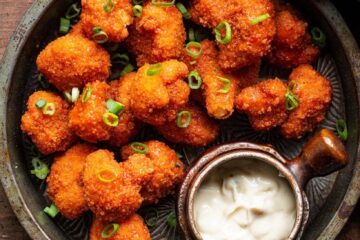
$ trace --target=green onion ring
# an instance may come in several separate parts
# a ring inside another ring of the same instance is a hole
[[[45,207],[45,209],[43,211],[49,215],[50,217],[55,218],[56,216],[59,212],[58,207],[57,209],[56,205],[52,204],[51,205],[50,207]]]
[[[222,21],[215,29],[215,35],[217,42],[218,42],[224,45],[230,42],[232,38],[232,31],[231,27],[229,23],[225,21]],[[221,31],[224,27],[226,31],[225,33],[225,37],[223,39],[222,36]]]
[[[44,115],[53,116],[55,114],[56,110],[56,108],[55,103],[49,102],[51,103],[46,103],[46,104],[43,108],[43,113]]]
[[[60,18],[60,25],[59,30],[60,34],[65,34],[69,32],[70,28],[70,20],[65,18]]]
[[[82,97],[81,101],[82,99],[82,103],[86,103],[90,98],[92,90],[92,89],[91,87],[87,87],[83,93]]]
[[[81,8],[79,8],[77,3],[75,3],[71,5],[67,10],[65,16],[65,18],[70,20],[77,17],[78,16],[79,16],[81,10],[79,9]]]
[[[113,113],[109,112],[106,112],[103,116],[103,122],[107,125],[111,127],[116,127],[118,125],[119,121],[119,117]]]
[[[115,181],[117,177],[117,175],[114,169],[102,169],[104,170],[100,170],[96,172],[96,176],[101,182],[108,183]],[[105,178],[107,177],[101,176],[105,173],[110,173],[111,177],[109,178]]]
[[[156,226],[159,217],[158,212],[155,208],[150,208],[146,213],[144,218],[145,222],[145,223],[148,227],[152,227]]]
[[[188,84],[190,88],[196,90],[200,88],[202,84],[202,79],[198,72],[199,71],[194,70],[190,72],[187,78],[188,78]]]
[[[323,48],[326,46],[326,40],[327,40],[326,36],[319,27],[315,27],[311,29],[311,34],[313,42],[320,47]]]
[[[218,76],[217,78],[221,80],[223,84],[223,88],[217,91],[219,93],[229,93],[231,85],[231,81],[228,79],[221,77]]]
[[[141,5],[143,2],[143,0],[133,0],[133,4],[136,5]]]
[[[192,41],[187,44],[185,49],[187,54],[192,57],[195,58],[195,59],[200,57],[202,53],[202,45],[198,42],[197,42]],[[190,50],[192,48],[196,48],[199,50],[196,52],[192,52],[194,51]]]
[[[340,119],[336,121],[336,129],[340,139],[343,141],[346,141],[348,137],[348,131],[346,122],[342,119]]]
[[[105,104],[107,108],[109,111],[110,112],[117,115],[122,113],[124,111],[125,107],[126,106],[121,103],[116,101],[115,101],[112,99],[108,99]]]
[[[115,234],[119,229],[120,225],[116,223],[111,223],[104,227],[104,228],[101,233],[101,237],[105,239],[113,237]],[[110,233],[106,233],[111,229],[112,227],[112,231]]]
[[[177,114],[177,126],[180,128],[186,128],[190,125],[191,117],[191,113],[188,111],[182,111],[178,113]],[[182,123],[183,116],[187,116],[186,117],[185,123]]]
[[[167,223],[170,227],[176,227],[177,224],[176,215],[174,211],[172,211],[167,217],[166,219]]]
[[[120,75],[121,77],[129,73],[134,71],[135,69],[135,67],[131,64],[127,64],[120,73]]]
[[[101,44],[102,44],[108,41],[108,37],[107,33],[100,28],[98,27],[94,27],[93,29],[93,33],[94,33],[92,37],[92,38],[96,43]]]
[[[255,25],[264,21],[269,18],[270,18],[270,14],[268,13],[266,13],[254,19],[250,20],[250,25]]]
[[[195,41],[195,32],[193,28],[190,28],[188,32],[188,40],[191,42]]]
[[[147,154],[149,150],[149,148],[146,144],[139,142],[134,142],[130,144],[131,149],[136,153],[143,154]]]
[[[150,76],[154,76],[160,73],[162,68],[162,64],[160,63],[156,63],[158,64],[154,64],[149,67],[147,71],[147,75]]]
[[[31,169],[31,174],[33,174],[38,178],[42,180],[46,179],[46,178],[50,171],[48,165],[40,160],[38,157],[34,157],[33,159],[32,157],[32,165],[34,169],[32,171]]]
[[[42,109],[46,104],[46,101],[43,99],[38,100],[35,104],[35,105],[38,109]]]
[[[288,93],[286,94],[285,95],[285,104],[286,110],[291,111],[298,107],[299,103],[298,98],[292,93]]]
[[[184,19],[190,19],[191,17],[190,13],[188,11],[184,5],[185,4],[183,4],[179,2],[180,3],[176,3],[176,6],[181,13],[183,15]]]
[[[174,6],[175,4],[175,0],[173,0],[170,2],[163,2],[155,0],[152,0],[151,3],[152,5],[156,6],[167,7]]]
[[[113,2],[111,1],[113,0],[107,0],[103,7],[104,7],[104,11],[108,13],[112,12],[113,11],[115,6]]]
[[[133,12],[136,17],[140,17],[142,15],[143,7],[140,5],[135,5],[133,8]]]

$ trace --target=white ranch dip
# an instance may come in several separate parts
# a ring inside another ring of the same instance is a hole
[[[294,195],[291,188],[286,180],[279,176],[279,172],[273,167],[260,161],[251,159],[245,160],[233,161],[218,168],[211,172],[204,182],[203,182],[195,196],[194,206],[196,227],[201,235],[203,240],[279,240],[286,239],[290,234],[295,222],[296,214],[296,204]]]

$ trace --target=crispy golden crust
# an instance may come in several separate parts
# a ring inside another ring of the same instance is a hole
[[[144,143],[148,146],[148,152],[145,156],[151,159],[154,167],[154,172],[151,181],[142,187],[141,194],[144,199],[144,204],[150,204],[157,203],[159,199],[164,197],[172,193],[175,187],[182,182],[184,175],[184,164],[177,157],[175,151],[170,148],[165,144],[159,141],[149,141]],[[123,159],[131,158],[134,153],[129,144],[128,146],[124,146],[121,150],[121,154]]]
[[[69,125],[72,130],[81,138],[89,142],[95,143],[99,141],[104,141],[109,139],[112,128],[104,123],[103,119],[103,115],[108,111],[105,105],[106,100],[111,99],[110,86],[106,83],[97,81],[92,83],[88,83],[84,88],[83,93],[75,104],[69,115]],[[83,104],[82,100],[84,93],[88,87],[92,89],[89,100],[84,103]]]
[[[114,4],[114,9],[110,12],[106,12],[104,9],[104,5],[107,1],[99,0],[82,0],[82,12],[80,17],[81,19],[81,25],[85,34],[88,38],[92,38],[93,34],[94,34],[93,29],[94,27],[98,27],[108,34],[109,41],[116,42],[120,42],[128,37],[129,33],[126,27],[133,23],[133,18],[132,5],[130,0],[114,0],[110,1]]]
[[[106,150],[99,150],[87,156],[84,171],[83,177],[85,198],[89,208],[96,216],[99,220],[107,222],[118,221],[123,221],[135,213],[140,207],[142,203],[142,198],[139,192],[141,188],[139,185],[133,184],[131,176],[124,171],[124,167],[114,160],[114,154]],[[101,182],[98,176],[101,172],[101,176],[105,175],[106,179],[114,179],[112,182]]]
[[[183,63],[175,60],[170,60],[162,63],[161,72],[153,76],[149,76],[147,72],[150,66],[149,64],[146,64],[138,70],[136,77],[136,84],[133,85],[131,91],[131,108],[137,118],[142,121],[154,125],[159,125],[176,118],[177,111],[183,107],[187,103],[190,92],[189,87],[183,79],[187,76],[188,72],[187,66]]]
[[[307,31],[307,23],[301,20],[298,13],[289,5],[282,5],[277,12],[276,21],[277,31],[273,43],[272,51],[267,57],[268,61],[272,64],[285,68],[292,68],[302,64],[311,63],[315,61],[319,54],[319,48],[314,45],[311,41],[311,37]]]
[[[46,46],[46,47],[39,55],[36,62],[39,70],[45,77],[46,79],[61,91],[69,90],[73,87],[83,87],[87,82],[92,82],[97,80],[101,81],[105,81],[108,77],[110,73],[110,59],[109,55],[102,47],[80,35],[81,34],[69,34],[55,40]]]
[[[143,125],[140,121],[136,119],[131,109],[130,102],[130,93],[131,87],[134,81],[135,81],[136,73],[130,73],[119,79],[121,80],[113,81],[110,83],[112,94],[114,100],[119,102],[125,105],[125,109],[123,113],[119,117],[119,125],[112,129],[111,134],[109,141],[110,145],[119,147],[129,142],[139,131]]]
[[[270,80],[263,81],[253,86],[243,89],[237,97],[236,102],[236,106],[239,111],[244,111],[248,116],[252,126],[255,130],[262,131],[266,131],[270,129],[280,125],[286,120],[287,116],[287,112],[285,107],[285,103],[286,85],[282,81],[278,79]]]
[[[295,110],[291,111],[287,120],[283,125],[282,123],[280,130],[283,136],[287,138],[301,138],[305,133],[313,131],[324,119],[327,110],[330,105],[332,96],[332,88],[329,81],[309,65],[301,65],[292,72],[289,78],[289,82],[293,81],[298,85],[294,93],[299,98],[299,105]]]
[[[39,91],[32,94],[29,98],[27,104],[27,110],[22,117],[21,122],[21,127],[22,131],[29,135],[33,142],[41,153],[45,155],[60,151],[66,150],[70,145],[76,141],[76,137],[75,135],[68,126],[68,115],[70,107],[68,103],[54,93],[43,91]],[[38,109],[34,104],[41,99],[45,100],[48,103],[55,103],[55,114],[51,116],[43,114],[43,109]]]
[[[231,0],[227,1],[217,0],[194,0],[189,10],[192,16],[192,20],[201,25],[207,27],[214,29],[221,21],[225,21],[229,23],[232,29],[232,38],[230,43],[224,45],[219,43],[218,45],[220,49],[219,63],[222,69],[226,71],[233,71],[245,66],[251,65],[257,63],[261,57],[265,55],[269,52],[271,42],[275,34],[275,14],[273,4],[271,0]],[[259,24],[251,25],[250,21],[267,13],[271,16]]]
[[[182,110],[186,110],[191,113],[191,117],[190,124],[187,128],[179,128],[177,125],[177,121],[176,119],[172,121],[156,127],[157,130],[167,139],[172,142],[182,144],[188,144],[194,146],[205,146],[215,140],[219,134],[219,127],[217,123],[213,120],[209,118],[207,114],[203,112],[200,108],[193,104],[189,104]]]
[[[186,39],[185,29],[182,18],[182,15],[175,6],[169,7],[154,6],[149,3],[144,6],[141,17],[135,19],[134,23],[130,28],[130,34],[127,42],[130,52],[135,54],[138,66],[140,67],[147,63],[155,63],[178,58],[180,54]]]
[[[69,219],[75,219],[81,216],[84,212],[88,210],[85,200],[84,195],[82,177],[86,158],[91,152],[96,151],[94,147],[88,144],[77,144],[64,153],[57,156],[52,164],[50,173],[47,179],[48,188],[47,190],[50,200],[56,205],[63,216]]]
[[[107,239],[114,240],[152,240],[148,229],[144,223],[144,221],[139,215],[135,214],[122,222],[115,222],[119,224],[119,229],[112,237]],[[101,240],[105,239],[101,237],[102,230],[108,225],[102,222],[95,218],[91,226],[90,233],[90,240]],[[111,232],[112,228],[108,231]]]

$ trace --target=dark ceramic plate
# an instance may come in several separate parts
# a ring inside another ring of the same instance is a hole
[[[18,27],[7,49],[0,70],[0,97],[5,100],[0,103],[2,122],[2,143],[0,165],[1,180],[15,212],[23,225],[33,239],[87,239],[88,230],[91,223],[91,214],[87,214],[75,221],[69,221],[60,216],[51,219],[43,213],[42,209],[49,204],[46,194],[46,184],[35,179],[30,173],[30,160],[33,151],[31,141],[19,130],[20,120],[28,96],[34,91],[41,88],[36,79],[35,59],[41,49],[50,41],[57,37],[58,21],[72,1],[68,0],[40,0],[35,2]],[[358,198],[360,191],[359,127],[360,121],[359,103],[360,95],[360,55],[354,39],[336,9],[326,0],[319,1],[299,0],[294,3],[307,16],[309,21],[321,27],[328,37],[328,45],[314,67],[330,80],[334,89],[333,102],[325,120],[320,127],[335,130],[335,121],[340,118],[346,119],[349,130],[349,138],[346,145],[350,158],[349,166],[339,172],[326,177],[313,179],[306,188],[310,200],[311,214],[303,239],[333,239],[337,235],[349,216]],[[213,145],[230,141],[250,141],[271,144],[286,158],[292,158],[300,152],[303,144],[312,135],[309,135],[298,141],[286,141],[275,130],[261,135],[253,131],[245,115],[235,114],[221,124],[221,135]],[[169,226],[166,222],[166,218],[175,208],[175,197],[168,197],[157,205],[141,209],[142,216],[151,217],[155,208],[158,213],[156,225],[150,228],[153,239],[157,240],[168,239],[166,240],[181,239],[178,228]],[[189,165],[205,149],[176,145],[172,145],[177,151],[182,153],[184,162]],[[261,72],[262,79],[274,76],[286,79],[289,72],[263,65]],[[137,140],[162,139],[150,128],[145,128]],[[51,162],[51,156],[46,160]]]

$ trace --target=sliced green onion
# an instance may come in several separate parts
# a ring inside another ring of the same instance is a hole
[[[143,0],[133,0],[133,4],[136,5],[141,5],[143,2]]]
[[[230,42],[232,38],[232,31],[231,27],[229,23],[225,21],[222,21],[215,29],[215,35],[217,42],[221,43],[222,44],[226,44]],[[226,31],[225,33],[225,37],[223,38],[222,39],[222,35],[221,31],[224,27]]]
[[[70,20],[65,18],[60,18],[60,24],[59,31],[61,34],[65,34],[69,32],[70,28]]]
[[[135,67],[131,64],[127,64],[120,73],[120,75],[121,77],[129,73],[134,71],[135,69]]]
[[[71,103],[75,103],[79,97],[80,93],[80,92],[79,88],[72,88],[71,93],[66,91],[63,92],[64,95],[67,101]]]
[[[167,223],[170,227],[176,227],[177,224],[176,215],[174,211],[172,211],[167,217],[166,219]]]
[[[195,41],[195,32],[193,28],[190,28],[188,32],[188,39],[190,42]]]
[[[113,2],[111,1],[113,0],[107,0],[103,7],[104,7],[104,11],[108,13],[112,12],[113,11],[115,6]]]
[[[94,27],[93,29],[93,33],[94,33],[92,37],[92,38],[96,43],[101,44],[102,44],[108,41],[108,36],[106,32],[104,31],[99,27]]]
[[[270,18],[270,14],[269,13],[265,13],[267,14],[264,14],[254,19],[250,20],[250,25],[255,25],[264,21],[269,18]]]
[[[175,0],[173,0],[169,2],[164,2],[160,0],[161,1],[156,0],[152,0],[151,3],[152,5],[156,6],[169,7],[175,5]]]
[[[158,221],[158,216],[159,218],[158,211],[154,208],[150,208],[146,213],[144,218],[145,222],[145,223],[148,227],[152,227],[156,226],[156,225]]]
[[[111,127],[116,127],[118,125],[119,121],[119,117],[113,113],[109,112],[106,112],[103,116],[103,122],[107,125]]]
[[[202,84],[202,79],[199,74],[198,71],[194,70],[190,72],[188,76],[188,84],[190,88],[196,90],[200,88]]]
[[[324,48],[326,45],[326,40],[327,40],[326,36],[319,27],[315,27],[311,29],[311,31],[312,39],[314,43],[322,48]]]
[[[113,237],[115,234],[119,229],[120,225],[116,223],[111,223],[104,227],[104,228],[101,233],[101,237],[105,239]],[[111,228],[112,229],[111,232],[108,233],[108,232]]]
[[[35,104],[35,105],[38,109],[42,109],[46,104],[46,101],[43,99],[38,100]]]
[[[346,141],[348,137],[348,131],[346,122],[342,119],[340,119],[336,121],[336,129],[340,139],[343,141]]]
[[[176,168],[180,168],[182,166],[177,162],[176,161],[175,166]]]
[[[49,215],[50,217],[55,218],[55,217],[59,212],[58,207],[57,209],[56,205],[53,204],[52,203],[50,207],[45,207],[45,209],[43,211]]]
[[[288,85],[286,94],[285,95],[285,108],[289,111],[291,111],[298,107],[299,103],[299,99],[297,97],[294,93],[297,87],[297,85],[295,81],[291,81]]]
[[[176,153],[176,157],[179,159],[183,158],[183,155],[181,153],[177,152]]]
[[[229,93],[231,85],[231,81],[228,79],[221,77],[218,76],[217,78],[221,80],[223,84],[223,85],[222,89],[221,89],[216,92],[221,93]]]
[[[140,5],[135,5],[133,8],[133,12],[136,17],[140,17],[142,15],[143,7]]]
[[[82,103],[86,103],[90,98],[92,90],[92,89],[91,87],[87,87],[83,93],[82,97],[81,101],[82,99]]]
[[[147,75],[150,76],[154,76],[160,73],[162,68],[162,64],[160,63],[156,63],[158,64],[154,64],[149,67],[147,71]]]
[[[124,111],[125,107],[122,103],[115,101],[111,99],[108,99],[105,104],[107,108],[109,111],[110,112],[117,115],[122,113]]]
[[[49,102],[51,103],[46,103],[46,104],[43,108],[43,114],[50,116],[53,116],[55,114],[56,110],[55,103]]]
[[[185,19],[190,19],[191,17],[190,13],[188,11],[184,5],[185,4],[183,4],[179,2],[180,3],[176,3],[176,6],[181,13]]]
[[[149,150],[148,146],[146,144],[139,142],[132,142],[130,146],[133,151],[140,154],[147,154]]]
[[[103,170],[97,171],[96,176],[101,182],[108,183],[115,181],[117,177],[115,170],[111,169],[105,169]]]
[[[187,54],[192,57],[195,58],[195,59],[200,57],[202,53],[202,45],[198,42],[197,42],[192,41],[187,44],[185,49]],[[192,51],[192,48],[196,48],[196,52]]]
[[[78,15],[79,17],[80,12],[80,8],[79,8],[77,3],[75,3],[71,5],[67,10],[65,16],[65,18],[70,20],[77,17]]]
[[[46,179],[46,178],[50,171],[48,165],[40,160],[38,157],[34,157],[33,159],[32,157],[32,165],[34,169],[32,171],[31,169],[31,174],[33,174],[38,178],[42,180]]]
[[[45,80],[43,75],[41,73],[39,74],[38,75],[38,79],[37,77],[39,84],[40,82],[41,87],[45,89],[48,89],[50,86],[50,84]]]
[[[177,126],[180,128],[187,128],[190,124],[191,117],[191,113],[188,111],[182,111],[178,113],[177,114]],[[185,122],[184,124],[183,121],[183,116],[185,116],[186,117]]]

